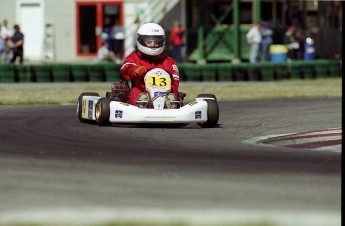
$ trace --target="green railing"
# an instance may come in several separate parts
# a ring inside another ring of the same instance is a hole
[[[235,52],[234,47],[232,41],[234,37],[234,26],[229,26],[219,25],[210,30],[209,32],[204,32],[202,26],[198,32],[198,48],[196,49],[189,55],[188,60],[198,62],[202,60],[206,62],[215,61],[227,61],[229,62],[235,58]],[[250,47],[246,40],[246,34],[249,30],[250,26],[245,25],[241,25],[239,32],[239,53],[242,60],[249,60],[249,49]],[[207,33],[207,35],[203,34]]]
[[[330,77],[342,77],[342,60],[316,60],[314,61],[293,61],[286,63],[275,63],[267,62],[251,64],[252,63],[240,63],[236,64],[226,63],[210,63],[201,65],[189,63],[178,64],[181,81],[266,81],[286,79],[308,79]],[[107,82],[118,81],[121,77],[120,69],[121,65],[117,65],[109,63],[109,64],[28,64],[21,65],[0,64],[0,83],[29,82]]]

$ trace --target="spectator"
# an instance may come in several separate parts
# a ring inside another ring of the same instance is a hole
[[[8,27],[8,22],[7,20],[3,20],[0,31],[0,62],[1,60],[1,55],[3,54],[5,55],[4,60],[7,63],[11,62],[10,61],[10,49],[8,45],[8,42],[10,38],[12,35],[12,33]]]
[[[182,48],[184,45],[183,39],[184,31],[184,30],[180,22],[176,20],[173,25],[173,26],[170,31],[170,48],[172,51],[172,58],[176,60],[176,63],[180,63],[183,61],[182,58]]]
[[[261,27],[260,31],[262,39],[261,44],[261,61],[270,61],[270,57],[269,48],[273,41],[272,39],[273,31],[273,30],[269,28],[268,24],[264,22],[263,21]]]
[[[111,18],[108,16],[107,16],[104,21],[104,24],[102,33],[101,38],[102,36],[102,42],[108,42],[108,49],[111,50],[112,50],[111,32]]]
[[[303,29],[297,27],[294,33],[295,40],[298,42],[299,46],[297,53],[297,59],[303,59],[304,51],[305,40],[306,40],[305,34]]]
[[[287,53],[289,61],[290,60],[294,60],[298,59],[298,52],[300,47],[298,42],[295,37],[295,35],[296,27],[292,26],[290,26],[287,30],[284,35],[284,44],[286,44],[288,49],[288,53]]]
[[[118,19],[117,20],[116,18],[115,23],[111,30],[112,44],[113,48],[113,52],[114,52],[117,59],[117,63],[121,63],[119,62],[122,61],[124,54],[124,45],[125,31],[123,26],[121,26]]]
[[[13,52],[13,56],[11,62],[11,63],[15,63],[17,57],[19,57],[19,61],[21,65],[23,62],[24,50],[23,52],[24,37],[23,33],[21,33],[19,25],[14,25],[14,33],[12,37],[10,39],[11,43],[10,46]]]
[[[97,52],[97,59],[100,63],[101,61],[114,62],[114,63],[116,62],[116,58],[113,51],[111,51],[108,49],[109,43],[107,42],[102,42],[102,46],[101,47]]]
[[[5,42],[3,36],[2,38],[2,34],[1,30],[2,32],[1,25],[0,23],[0,63],[2,61],[1,58],[3,51],[4,53],[5,46]]]
[[[246,35],[246,38],[249,45],[250,43],[250,63],[254,63],[258,61],[259,55],[260,44],[262,39],[260,31],[261,27],[261,25],[262,24],[258,23],[250,29]]]

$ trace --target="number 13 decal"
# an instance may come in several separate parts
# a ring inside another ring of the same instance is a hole
[[[169,77],[155,76],[150,76],[148,82],[149,80],[149,86],[156,86],[156,87],[158,86],[162,88],[170,88],[170,81]]]
[[[152,84],[153,86],[157,86],[156,81],[156,79],[157,79],[161,80],[159,82],[159,86],[164,87],[168,86],[167,85],[166,78],[162,77],[157,78],[158,77],[152,77]]]

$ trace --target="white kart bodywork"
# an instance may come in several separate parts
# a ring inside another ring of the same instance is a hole
[[[115,101],[110,101],[110,111],[109,122],[114,123],[198,123],[207,121],[207,109],[208,105],[204,98],[196,98],[196,100],[189,103],[178,109],[163,109],[159,110],[153,109],[145,109],[141,108],[121,102]],[[98,101],[101,97],[89,96],[83,96],[82,105],[82,119],[91,120],[96,121],[95,108]]]
[[[104,125],[108,123],[124,124],[133,123],[137,124],[144,123],[164,123],[162,124],[198,123],[205,127],[213,127],[217,125],[219,112],[217,102],[215,96],[211,94],[204,94],[200,95],[193,101],[175,109],[167,107],[169,103],[182,103],[178,101],[169,101],[167,95],[171,89],[171,81],[170,76],[164,69],[156,68],[147,73],[144,79],[146,88],[148,95],[151,108],[144,108],[117,101],[115,99],[103,98],[95,93],[83,93],[79,96],[77,113],[80,120],[83,121],[95,121],[100,125]]]

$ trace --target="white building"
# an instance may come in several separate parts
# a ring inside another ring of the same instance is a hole
[[[24,42],[24,51],[25,59],[30,62],[39,61],[50,61],[67,62],[89,60],[96,57],[96,53],[102,42],[101,36],[103,31],[106,27],[106,17],[110,21],[110,25],[114,24],[115,20],[118,19],[120,23],[125,29],[125,55],[129,54],[134,48],[134,39],[137,27],[133,22],[138,18],[143,22],[157,22],[161,23],[168,28],[172,25],[172,20],[175,19],[181,20],[184,24],[184,7],[183,0],[131,0],[117,1],[103,0],[99,1],[95,0],[0,0],[0,21],[7,19],[11,29],[15,23],[19,25],[25,37]]]

